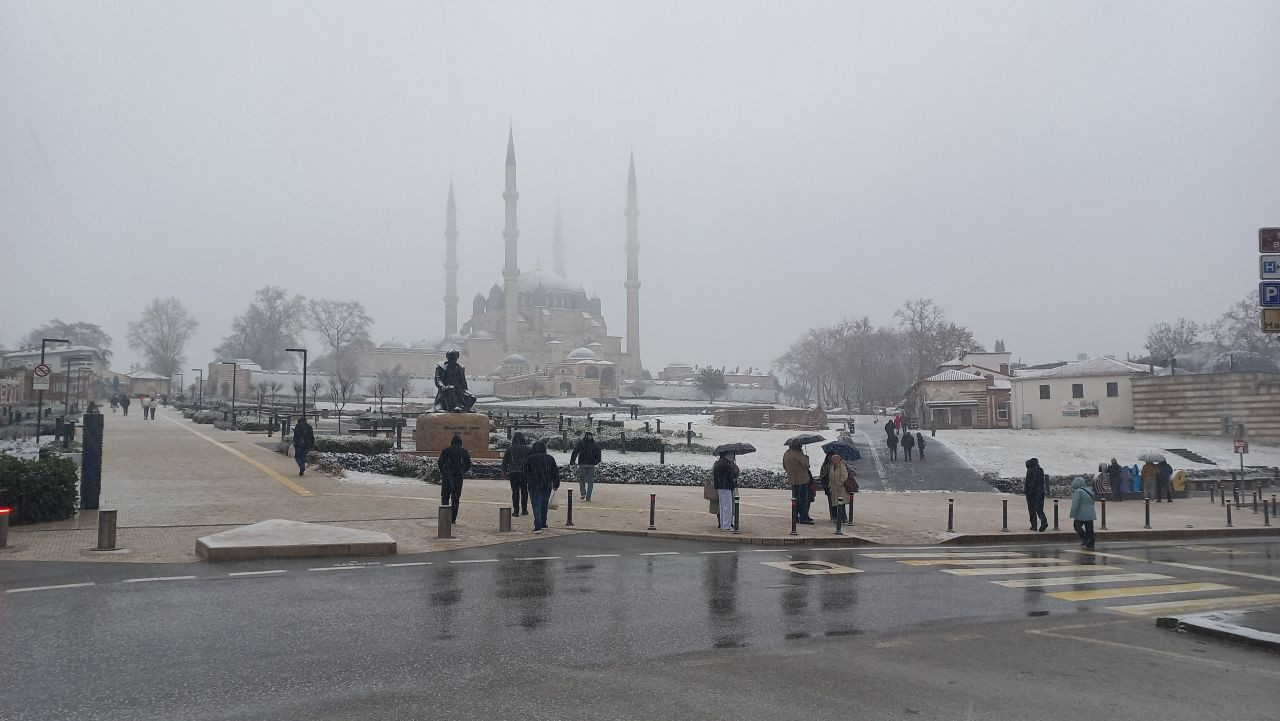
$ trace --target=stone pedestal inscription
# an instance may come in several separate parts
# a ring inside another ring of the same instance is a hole
[[[455,434],[461,436],[465,448],[472,453],[487,450],[489,445],[489,421],[486,415],[477,413],[466,413],[449,412],[424,414],[418,416],[413,436],[416,449],[435,455],[448,446]]]

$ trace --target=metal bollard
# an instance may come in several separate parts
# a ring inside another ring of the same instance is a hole
[[[398,423],[396,427],[396,447],[398,450],[403,448],[402,442],[403,428],[403,424]]]
[[[452,518],[452,508],[448,505],[440,505],[438,513],[438,528],[437,539],[447,539],[452,538],[451,532]]]
[[[117,510],[100,510],[98,517],[98,534],[96,550],[114,550],[116,546]]]
[[[1259,512],[1259,503],[1260,491],[1255,488],[1253,496],[1253,513],[1256,514]]]
[[[567,489],[567,508],[566,527],[573,527],[573,493],[572,489]]]
[[[649,514],[649,521],[648,530],[656,530],[656,493],[650,493]]]
[[[651,425],[649,421],[645,421],[644,423],[645,429],[645,433],[647,434],[651,432]]]
[[[793,496],[791,500],[791,526],[790,535],[794,536],[798,535],[797,526],[797,507],[796,500]]]
[[[1100,499],[1101,507],[1101,523],[1100,530],[1107,530],[1107,524],[1106,503],[1106,499]]]
[[[0,548],[7,548],[7,540],[10,517],[12,508],[4,507],[0,509]]]
[[[512,524],[511,517],[512,509],[504,507],[499,509],[499,516],[498,533],[504,533],[511,532],[512,528]]]
[[[626,440],[625,431],[620,431],[620,445],[622,454],[627,454],[626,444]]]
[[[947,525],[947,532],[954,532],[954,498],[948,498]]]
[[[562,432],[564,431],[564,415],[560,413],[558,421],[558,430]]]
[[[740,520],[740,499],[736,494],[733,498],[733,534],[737,535],[741,533]]]
[[[841,522],[842,524],[840,509],[838,509],[835,518],[835,530],[834,535],[841,536],[839,535],[844,535],[841,526]]]
[[[1059,499],[1053,499],[1053,531],[1059,531]]]
[[[1270,519],[1271,511],[1269,501],[1265,500],[1263,502],[1263,514],[1264,526],[1270,526]]]
[[[665,465],[665,442],[660,440],[660,447],[659,451],[660,457],[660,465]]]
[[[656,425],[656,429],[657,433],[661,434],[662,427],[662,421],[660,418],[656,419],[655,418]]]
[[[693,431],[692,433],[692,423],[687,421],[686,440],[688,445],[692,444]]]
[[[1008,523],[1008,499],[1002,499],[1002,513],[1003,523],[1002,532],[1009,532]]]
[[[1233,527],[1232,520],[1232,507],[1229,503],[1226,507],[1227,514],[1227,518],[1226,527]]]
[[[1144,529],[1151,529],[1150,520],[1150,497],[1143,498],[1145,502],[1144,515]]]
[[[1210,491],[1210,496],[1211,504],[1216,503],[1215,490],[1216,483],[1211,483],[1209,487]]]

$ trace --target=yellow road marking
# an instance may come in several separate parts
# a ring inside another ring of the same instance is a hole
[[[1110,607],[1109,610],[1131,615],[1142,616],[1164,614],[1174,614],[1207,610],[1243,608],[1253,606],[1280,606],[1280,594],[1260,594],[1252,595],[1173,602],[1167,602]]]
[[[1084,550],[1073,550],[1073,552],[1085,555],[1118,559],[1180,568],[1207,572],[1251,578],[1261,580],[1280,582],[1280,577],[1268,575],[1251,573],[1191,564],[1176,562],[1150,560],[1142,558],[1119,554]]]
[[[1104,576],[1079,576],[1031,578],[996,581],[990,583],[1010,588],[1024,588],[1066,585],[1129,582],[1149,580],[1163,580],[1173,578],[1167,575],[1151,573],[1127,573]]]
[[[306,496],[313,496],[312,492],[289,479],[270,467],[219,441],[182,423],[166,416],[165,420],[231,454],[252,465],[269,477],[278,482],[299,495]]]
[[[898,563],[916,566],[961,565],[987,565],[991,566],[1004,565],[1047,564],[1071,564],[1068,560],[1052,558],[1016,558],[1014,559],[932,559],[902,560]]]
[[[970,558],[993,557],[1024,557],[1028,554],[1016,552],[960,552],[956,553],[938,552],[896,552],[892,553],[862,553],[858,555],[871,558],[885,559],[930,558],[955,558],[966,557]]]
[[[1063,600],[1072,601],[1080,601],[1153,595],[1225,590],[1229,590],[1235,588],[1228,585],[1213,583],[1185,583],[1175,584],[1096,589],[1085,590],[1053,592],[1046,595]]]
[[[1119,567],[1100,565],[1095,566],[1085,565],[1062,565],[1058,566],[1024,567],[1020,568],[975,568],[953,569],[940,569],[947,573],[955,575],[969,576],[1016,574],[1048,573],[1066,571],[1114,571]]]

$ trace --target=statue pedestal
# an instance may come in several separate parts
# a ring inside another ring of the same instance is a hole
[[[464,446],[472,455],[489,450],[489,421],[487,415],[476,413],[446,412],[419,414],[413,434],[416,450],[434,456],[450,445],[452,439],[455,434],[461,437]]]

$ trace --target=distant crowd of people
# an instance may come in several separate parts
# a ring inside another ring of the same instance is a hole
[[[145,420],[155,420],[155,409],[163,403],[167,403],[167,397],[158,397],[145,394],[138,394],[138,402]],[[110,406],[113,414],[120,409],[125,417],[127,416],[132,402],[128,394],[120,393],[113,393],[110,398]]]
[[[1085,548],[1093,548],[1095,543],[1094,524],[1096,517],[1094,502],[1100,499],[1123,501],[1128,493],[1147,500],[1153,498],[1157,502],[1173,502],[1173,488],[1185,471],[1175,471],[1166,460],[1147,460],[1141,468],[1135,463],[1132,467],[1119,464],[1115,457],[1108,463],[1100,463],[1097,472],[1091,483],[1083,476],[1073,477],[1071,484],[1072,502],[1068,517],[1073,519],[1073,527]],[[1026,460],[1026,474],[1024,482],[1024,494],[1027,504],[1031,531],[1044,532],[1049,528],[1044,506],[1049,489],[1044,471],[1036,457]]]
[[[905,461],[910,462],[913,458],[913,451],[918,452],[919,461],[925,461],[926,437],[918,431],[913,434],[909,429],[904,429],[901,413],[885,422],[884,428],[887,435],[886,443],[889,451],[890,460],[898,460],[898,447],[902,448]]]

